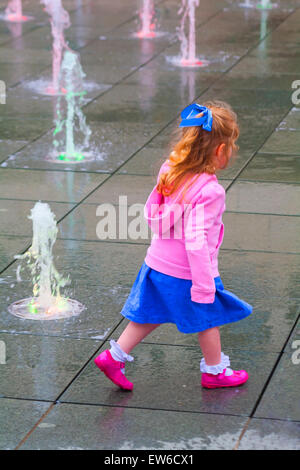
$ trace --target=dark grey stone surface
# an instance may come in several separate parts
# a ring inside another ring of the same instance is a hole
[[[25,14],[33,16],[32,20],[24,24],[0,22],[0,78],[7,87],[6,104],[0,107],[0,449],[45,449],[294,449],[299,448],[299,371],[300,357],[299,316],[300,247],[299,243],[300,107],[292,102],[293,82],[300,79],[299,45],[300,0],[277,1],[278,6],[265,11],[241,8],[239,0],[201,0],[196,16],[198,57],[209,61],[208,66],[198,69],[177,67],[174,62],[181,49],[175,32],[179,24],[179,0],[156,0],[155,6],[159,36],[152,40],[139,40],[133,34],[139,30],[138,2],[134,0],[63,1],[73,25],[64,32],[69,46],[79,53],[85,76],[86,93],[83,111],[92,132],[90,149],[95,159],[74,164],[47,160],[53,149],[53,129],[58,97],[40,95],[37,86],[51,80],[51,34],[48,16],[38,1],[23,1]],[[135,382],[133,393],[120,392],[94,365],[93,358],[120,334],[127,322],[120,312],[144,258],[151,237],[136,239],[126,237],[103,240],[97,232],[99,204],[111,204],[116,211],[122,209],[119,196],[126,196],[128,204],[143,204],[154,184],[160,165],[168,156],[181,110],[192,101],[203,102],[212,99],[227,100],[237,113],[241,131],[238,156],[217,177],[227,192],[224,242],[220,251],[219,268],[224,287],[252,305],[253,314],[242,321],[221,327],[222,349],[230,356],[232,368],[249,370],[250,379],[243,387],[219,390],[202,390],[199,363],[201,356],[197,335],[180,334],[175,325],[161,325],[133,351],[135,361],[126,365],[127,376]],[[32,231],[28,214],[37,200],[48,202],[58,221],[58,237],[53,254],[56,267],[63,276],[70,275],[71,283],[64,291],[64,295],[82,302],[86,308],[79,316],[57,321],[22,320],[8,313],[10,303],[32,295],[32,282],[25,268],[21,273],[22,282],[16,280],[17,261],[14,257],[30,246]],[[8,3],[0,0],[1,14]]]

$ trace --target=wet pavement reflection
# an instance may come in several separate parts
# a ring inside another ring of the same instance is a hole
[[[52,40],[49,19],[39,2],[27,0],[24,9],[33,19],[25,23],[8,23],[0,19],[0,79],[6,84],[6,105],[0,105],[0,346],[5,344],[5,359],[0,355],[0,449],[45,449],[297,449],[300,437],[299,386],[299,348],[300,212],[300,100],[291,99],[300,82],[300,0],[279,0],[267,9],[243,7],[239,0],[201,0],[201,7],[196,9],[196,58],[209,60],[206,68],[178,67],[173,59],[180,55],[178,0],[155,0],[155,38],[138,38],[140,0],[62,0],[72,25],[64,32],[67,45],[77,53],[86,76],[84,80],[83,111],[91,131],[90,149],[95,158],[77,163],[51,161],[47,157],[52,146],[57,97],[38,95],[38,87],[51,80]],[[254,306],[253,314],[241,322],[221,328],[223,348],[231,357],[233,368],[247,368],[251,379],[240,389],[202,390],[199,363],[201,356],[196,335],[181,335],[174,325],[163,325],[136,347],[134,363],[126,365],[126,372],[135,385],[133,393],[121,392],[94,368],[93,358],[108,346],[109,339],[117,337],[126,324],[120,312],[146,253],[151,237],[99,240],[97,233],[97,207],[108,202],[117,212],[122,210],[121,196],[127,196],[126,203],[143,205],[154,184],[157,172],[168,151],[182,108],[193,101],[202,102],[211,99],[227,100],[237,112],[241,130],[239,155],[218,178],[227,193],[224,242],[220,251],[220,273],[225,287]],[[85,310],[77,317],[45,322],[21,319],[8,314],[10,303],[31,296],[31,281],[28,275],[17,283],[15,255],[22,253],[30,246],[32,233],[30,210],[38,200],[49,204],[58,222],[58,235],[54,250],[55,265],[62,275],[70,273],[72,282],[66,289],[66,295],[85,304]],[[1,0],[1,14],[8,2]]]

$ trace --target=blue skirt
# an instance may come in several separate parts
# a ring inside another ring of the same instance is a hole
[[[148,323],[156,324],[169,323],[174,323],[180,332],[185,333],[196,333],[214,327],[240,320],[251,314],[253,307],[229,291],[225,290],[220,277],[214,278],[216,289],[214,304],[195,303],[191,299],[191,291],[192,281],[178,278],[161,273],[147,266],[144,261],[125,304],[121,312],[122,315],[128,319],[141,324]]]

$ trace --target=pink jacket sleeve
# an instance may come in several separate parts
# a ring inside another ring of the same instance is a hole
[[[200,303],[213,303],[215,298],[215,285],[212,270],[209,248],[208,233],[224,205],[225,199],[225,192],[222,186],[218,184],[205,185],[201,192],[201,196],[189,212],[187,223],[185,227],[185,244],[190,267],[192,275],[192,280],[191,297],[192,301]]]

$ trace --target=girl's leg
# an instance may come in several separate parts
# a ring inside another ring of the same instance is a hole
[[[140,343],[142,339],[143,339],[150,333],[160,325],[158,324],[141,324],[130,321],[123,332],[119,338],[117,342],[122,349],[128,355],[136,345]]]
[[[208,365],[218,365],[221,361],[221,344],[219,328],[215,327],[198,333],[198,338],[201,349],[204,356],[205,362]]]
[[[126,378],[124,365],[125,361],[131,361],[134,359],[129,354],[134,347],[144,338],[159,325],[157,324],[140,324],[130,321],[121,335],[117,343],[113,340],[110,341],[111,349],[103,351],[100,355],[95,358],[94,362],[105,374],[111,381],[123,389],[129,390],[133,390],[133,384]]]
[[[200,371],[202,372],[201,383],[203,387],[211,389],[226,387],[235,387],[244,383],[248,380],[248,374],[245,370],[233,371],[230,367],[230,361],[228,356],[221,352],[221,345],[219,327],[215,327],[198,333],[199,343],[204,356],[200,363]]]

